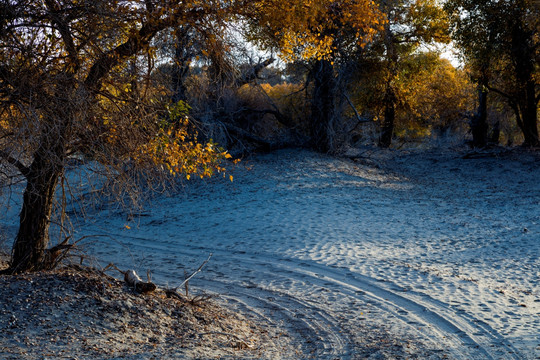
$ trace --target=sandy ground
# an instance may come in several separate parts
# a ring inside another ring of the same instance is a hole
[[[266,339],[263,351],[257,356],[265,358],[361,359],[365,358],[540,359],[540,155],[530,151],[497,149],[488,152],[471,153],[464,150],[384,151],[366,149],[356,152],[356,160],[335,158],[301,150],[285,150],[244,160],[233,172],[236,181],[229,183],[218,179],[191,182],[181,194],[156,199],[146,210],[133,217],[109,205],[88,212],[88,218],[79,220],[77,236],[102,235],[82,242],[86,251],[105,264],[112,260],[121,268],[134,268],[141,273],[151,270],[155,281],[161,284],[177,284],[212,252],[213,257],[202,273],[191,281],[192,288],[212,292],[220,305],[242,314],[251,322],[275,334]],[[2,221],[5,234],[13,234],[17,226],[12,215]],[[10,209],[17,209],[15,196]]]

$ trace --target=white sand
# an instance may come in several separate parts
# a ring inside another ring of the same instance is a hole
[[[86,241],[87,248],[104,261],[114,261],[122,268],[133,267],[141,273],[151,270],[157,283],[180,283],[186,271],[194,270],[212,251],[213,257],[203,272],[191,281],[191,287],[219,293],[222,301],[276,327],[282,327],[284,335],[291,338],[299,358],[387,358],[402,356],[463,359],[539,359],[540,353],[540,156],[525,151],[502,153],[498,156],[463,159],[460,152],[434,151],[417,153],[401,151],[375,151],[360,163],[299,150],[285,150],[244,161],[233,173],[235,181],[231,183],[218,179],[191,182],[182,194],[158,199],[143,213],[131,220],[122,212],[110,209],[91,212],[76,236],[107,233],[113,238],[97,238]],[[8,233],[15,231],[15,223],[2,219]],[[376,335],[384,332],[392,334],[392,344],[382,344],[389,339]],[[381,350],[371,347],[381,341]]]

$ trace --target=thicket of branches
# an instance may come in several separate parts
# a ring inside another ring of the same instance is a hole
[[[525,144],[531,146],[537,145],[537,119],[539,92],[538,77],[538,36],[534,34],[538,26],[538,7],[533,1],[491,2],[447,1],[443,7],[439,1],[394,1],[380,1],[377,11],[366,15],[375,20],[368,25],[347,21],[357,9],[352,2],[336,2],[312,16],[303,30],[307,37],[324,48],[318,55],[309,54],[313,49],[309,45],[296,46],[272,19],[262,29],[257,22],[247,22],[248,27],[239,29],[247,39],[276,55],[249,56],[238,50],[238,43],[223,41],[225,52],[213,52],[210,57],[199,53],[199,58],[207,61],[200,66],[192,66],[186,74],[186,83],[193,85],[183,98],[206,114],[203,118],[220,142],[241,151],[247,148],[270,148],[292,144],[309,146],[324,152],[339,152],[348,146],[363,142],[388,147],[394,142],[421,141],[447,137],[470,142],[473,146]],[[441,48],[451,42],[457,55],[453,64],[441,57]],[[501,17],[514,20],[506,22],[496,21]],[[268,62],[272,56],[283,61]]]

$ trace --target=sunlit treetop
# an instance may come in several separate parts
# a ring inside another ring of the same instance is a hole
[[[288,1],[270,0],[257,1],[255,8],[257,14],[253,19],[248,20],[249,26],[248,38],[263,48],[277,49],[285,60],[289,60],[314,58],[318,59],[335,57],[338,51],[337,44],[352,43],[358,46],[363,46],[369,42],[386,21],[384,16],[379,10],[377,5],[372,0],[292,0]]]

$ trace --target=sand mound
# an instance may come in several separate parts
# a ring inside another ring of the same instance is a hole
[[[3,295],[0,299],[0,359],[82,358],[103,359],[119,358],[127,359],[199,357],[206,358],[227,357],[258,358],[260,345],[266,340],[264,331],[238,315],[216,305],[210,300],[192,301],[167,298],[162,290],[146,295],[136,294],[121,282],[96,270],[70,267],[50,272],[0,277],[0,286]]]

